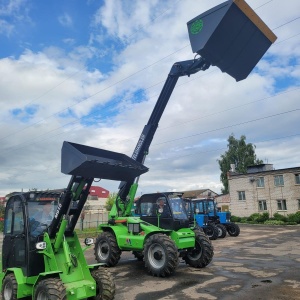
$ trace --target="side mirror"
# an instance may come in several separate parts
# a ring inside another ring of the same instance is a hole
[[[90,246],[90,245],[94,244],[94,239],[92,238],[85,238],[84,242],[86,246]]]

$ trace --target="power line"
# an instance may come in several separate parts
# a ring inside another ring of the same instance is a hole
[[[18,133],[28,128],[38,124],[46,119],[47,119],[64,111],[67,109],[85,101],[106,90],[119,83],[133,76],[155,64],[160,61],[187,47],[189,45],[187,45],[182,48],[155,62],[151,64],[124,78],[97,92],[83,100],[72,105],[66,108],[39,121],[29,125],[26,127],[22,129],[8,135],[1,138],[0,141],[6,138],[11,136],[13,134]],[[70,122],[48,132],[52,132],[60,128],[62,128],[68,125],[73,124],[78,122],[78,120]],[[86,116],[83,117],[79,119],[79,120],[83,120],[81,119],[88,117]],[[282,25],[282,26],[293,21],[293,20]],[[42,134],[37,137],[44,135],[45,134]]]
[[[275,114],[247,121],[230,125],[215,129],[187,136],[166,141],[165,141],[155,144],[152,145],[155,146],[167,143],[184,139],[194,137],[200,135],[209,133],[238,126],[247,124],[263,120],[274,117],[290,113],[295,112],[300,110],[300,108],[298,109],[296,109],[288,111]]]
[[[27,129],[42,122],[43,121],[48,119],[63,112],[64,111],[69,109],[81,103],[90,99],[98,94],[103,92],[135,75],[144,70],[152,66],[166,58],[176,53],[189,46],[189,44],[188,44],[178,50],[149,65],[139,70],[120,80],[116,82],[115,82],[101,90],[86,98],[55,113],[48,116],[40,120],[21,129],[11,133],[1,138],[0,137],[0,141],[14,134],[18,133]],[[36,99],[38,99],[66,81],[68,78],[56,86],[52,88],[41,96]],[[278,27],[271,30],[274,30],[287,24],[295,20],[295,19],[281,25]],[[165,12],[169,10],[168,8],[167,10],[160,15],[159,16],[163,15]],[[274,0],[272,0],[262,5],[264,5],[272,1]],[[73,75],[72,74],[69,78],[73,77]],[[262,6],[259,6],[257,9]],[[179,2],[178,0],[176,3]],[[156,19],[159,17],[155,18]]]

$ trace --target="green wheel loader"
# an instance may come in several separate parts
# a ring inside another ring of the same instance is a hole
[[[96,264],[88,265],[83,253],[93,244],[93,239],[85,238],[85,245],[81,246],[77,234],[74,230],[88,195],[92,183],[95,177],[100,178],[118,180],[130,180],[145,172],[147,168],[123,154],[107,151],[65,141],[62,148],[62,173],[73,175],[67,187],[62,193],[37,191],[22,193],[15,193],[8,199],[5,211],[4,228],[4,235],[2,251],[2,261],[0,277],[2,300],[10,300],[28,298],[39,300],[72,300],[85,299],[110,300],[114,298],[115,292],[115,284],[108,270],[104,268],[103,264]]]
[[[212,64],[239,81],[246,78],[267,50],[276,39],[274,34],[247,4],[244,0],[229,0],[201,14],[187,23],[192,50],[197,55],[192,60],[177,62],[173,65],[150,117],[142,132],[132,155],[132,159],[140,163],[144,163],[161,117],[179,78],[183,76],[189,76],[199,71],[208,69]],[[186,219],[179,220],[173,211],[167,222],[158,210],[151,218],[146,216],[136,217],[131,211],[138,186],[139,176],[120,183],[118,195],[109,216],[109,223],[100,225],[101,232],[95,243],[95,257],[98,262],[104,263],[108,266],[115,266],[119,261],[122,251],[133,251],[134,255],[140,260],[144,258],[146,267],[152,275],[164,277],[173,273],[177,267],[179,255],[184,258],[187,263],[194,267],[204,267],[212,260],[213,252],[210,243],[200,232],[190,229]],[[203,251],[207,257],[201,262],[200,256]],[[168,196],[159,194],[152,197],[160,196],[167,200]]]

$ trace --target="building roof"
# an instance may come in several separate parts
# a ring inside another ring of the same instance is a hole
[[[198,189],[200,190],[183,191],[182,190],[183,196],[183,197],[188,198],[197,198],[202,195],[206,193],[207,195],[209,192],[213,195],[212,196],[218,195],[218,194],[209,189]]]
[[[273,174],[292,173],[300,173],[300,166],[296,167],[290,168],[277,169],[267,170],[259,170],[259,168],[256,172],[244,173],[228,172],[228,179],[230,179],[234,177],[241,177],[248,176],[252,176],[256,174],[262,174],[260,175],[269,174]]]
[[[97,186],[92,186],[90,187],[90,191],[89,195],[92,196],[97,196],[99,198],[108,198],[109,196],[109,191],[101,187]]]

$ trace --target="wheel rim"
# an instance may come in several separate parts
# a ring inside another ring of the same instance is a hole
[[[196,244],[194,249],[187,254],[188,258],[191,260],[196,260],[200,259],[200,258],[202,255],[203,250],[202,249],[201,245],[196,240]]]
[[[4,298],[4,300],[8,300],[12,298],[12,287],[11,283],[7,283],[4,288],[4,294],[3,292]]]
[[[206,234],[208,235],[206,236],[212,237],[214,232],[213,233],[213,229],[210,227],[208,227],[207,230]]]
[[[162,246],[158,244],[154,244],[150,246],[148,253],[148,259],[150,263],[154,268],[158,269],[164,266],[164,265],[166,261],[166,257],[165,252]]]
[[[105,241],[103,241],[99,243],[97,250],[98,255],[101,260],[106,260],[109,256],[109,244]]]
[[[218,237],[222,236],[222,232],[223,233],[221,228],[220,227],[216,227],[218,228]]]
[[[235,227],[231,226],[230,228],[229,226],[229,233],[231,234],[235,234],[236,230]]]

